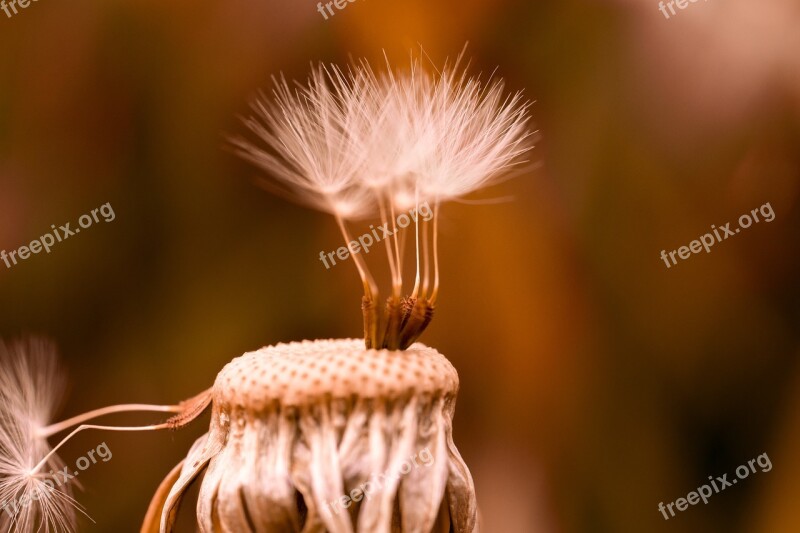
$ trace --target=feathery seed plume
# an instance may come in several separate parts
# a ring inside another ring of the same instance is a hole
[[[57,486],[46,472],[60,471],[64,463],[54,454],[47,461],[45,471],[33,472],[34,467],[52,450],[40,431],[50,422],[64,388],[53,345],[44,340],[32,338],[7,344],[0,341],[0,529],[7,532],[52,531],[75,531],[76,511],[84,512],[73,498],[70,484]]]
[[[433,75],[414,58],[408,71],[395,71],[387,64],[386,72],[377,74],[364,59],[344,70],[334,65],[314,67],[307,86],[290,90],[285,78],[275,82],[272,101],[262,95],[252,103],[253,115],[243,120],[259,142],[236,138],[231,140],[238,154],[273,175],[268,187],[287,193],[297,201],[334,215],[365,287],[362,306],[366,347],[371,348],[406,349],[427,327],[432,318],[439,291],[438,218],[440,203],[460,198],[496,182],[523,161],[523,156],[532,148],[532,134],[528,129],[530,103],[519,92],[506,96],[503,80],[471,77],[460,66],[464,53],[453,63]],[[377,288],[365,259],[354,250],[347,221],[376,214],[390,231],[384,241],[392,280],[391,294],[381,313]],[[403,257],[405,240],[398,239],[395,212],[413,207],[418,212],[421,204],[433,204],[433,222],[414,220],[416,265],[413,289],[404,296]]]

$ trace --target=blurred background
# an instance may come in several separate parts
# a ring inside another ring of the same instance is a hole
[[[800,4],[795,0],[695,2],[666,19],[655,0],[464,0],[459,2],[357,0],[325,21],[312,0],[154,1],[59,2],[40,0],[10,18],[0,11],[0,249],[12,250],[108,202],[117,216],[9,269],[0,263],[0,335],[7,339],[29,332],[49,335],[59,344],[70,384],[62,416],[121,402],[175,403],[210,386],[221,367],[241,353],[275,342],[360,335],[359,282],[349,264],[326,270],[317,255],[341,245],[333,220],[269,195],[251,183],[260,174],[224,149],[225,135],[243,132],[236,116],[247,112],[247,101],[277,73],[304,80],[311,62],[365,57],[379,64],[384,50],[394,63],[405,66],[410,51],[422,45],[437,65],[456,56],[468,40],[473,73],[494,71],[535,101],[532,111],[539,138],[527,173],[488,192],[487,197],[514,197],[504,204],[445,206],[441,227],[443,286],[436,319],[422,340],[449,357],[462,376],[455,439],[474,477],[488,533],[689,531],[800,532],[800,366],[800,206]],[[83,519],[79,531],[137,531],[156,486],[205,428],[208,417],[177,433],[81,434],[61,454],[68,464],[105,440],[114,458],[82,473],[85,490],[78,497],[96,523]],[[667,270],[660,256],[768,202],[776,212],[774,222],[761,223]],[[671,502],[765,452],[774,466],[665,521],[656,505]],[[116,418],[133,424],[155,420],[146,415]]]

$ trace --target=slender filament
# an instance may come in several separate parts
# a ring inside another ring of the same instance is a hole
[[[434,283],[430,301],[431,307],[435,304],[438,295],[440,275],[439,270],[438,238],[438,225],[439,203],[438,198],[434,207],[433,234],[433,247],[434,269]]]
[[[43,438],[47,438],[84,422],[107,415],[112,414],[126,412],[149,412],[178,413],[182,411],[183,407],[179,405],[160,405],[138,404],[123,404],[104,407],[81,414],[68,419],[39,429],[38,436]]]
[[[34,467],[30,470],[29,475],[34,475],[56,454],[59,449],[75,435],[80,432],[85,430],[92,429],[110,431],[130,432],[137,431],[151,431],[167,429],[171,429],[175,426],[169,422],[160,424],[145,426],[114,426],[92,425],[81,425],[75,429],[63,439]]]

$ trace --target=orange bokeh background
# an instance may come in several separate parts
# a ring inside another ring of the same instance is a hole
[[[398,66],[420,45],[439,66],[468,46],[473,72],[494,72],[530,98],[538,143],[523,174],[481,195],[484,200],[512,196],[509,202],[445,206],[441,223],[443,286],[436,318],[422,340],[448,356],[462,376],[455,439],[473,473],[487,533],[693,531],[798,532],[800,416],[800,282],[800,149],[800,9],[791,0],[696,2],[667,20],[652,0],[471,0],[460,2],[357,0],[326,22],[310,0],[39,2],[9,19],[0,11],[0,249],[11,250],[109,201],[117,216],[9,270],[0,262],[0,336],[44,332],[58,342],[72,385],[63,416],[118,402],[176,403],[210,386],[223,365],[242,352],[281,341],[360,335],[359,281],[349,264],[325,270],[317,254],[341,245],[329,217],[292,205],[252,186],[257,172],[224,149],[226,135],[243,131],[238,121],[252,95],[278,73],[303,80],[311,62],[365,57],[381,65],[384,52]],[[178,433],[82,434],[63,450],[68,463],[105,440],[114,458],[87,471],[79,499],[96,523],[83,519],[79,531],[136,531],[157,484],[203,431],[205,419]],[[656,508],[766,452],[774,467],[667,521]],[[660,256],[769,201],[777,216],[667,270]],[[118,419],[138,424],[153,418],[130,416]]]

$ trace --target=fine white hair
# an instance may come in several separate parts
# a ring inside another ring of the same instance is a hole
[[[345,70],[333,65],[320,65],[313,70],[307,84],[292,91],[284,78],[274,80],[273,99],[268,99],[262,94],[252,102],[253,116],[244,119],[245,125],[261,140],[258,144],[239,138],[231,140],[241,156],[267,171],[278,181],[271,186],[280,188],[298,201],[347,220],[374,214],[376,196],[385,196],[395,203],[400,198],[416,197],[419,201],[442,202],[462,197],[493,183],[522,161],[522,156],[532,148],[532,135],[528,128],[530,104],[520,92],[507,96],[502,79],[470,77],[459,67],[460,59],[433,75],[413,60],[408,71],[395,72],[389,67],[379,75],[363,60]]]
[[[39,433],[50,421],[64,390],[64,381],[58,367],[54,345],[42,339],[30,338],[6,344],[0,339],[0,530],[4,532],[70,532],[76,529],[76,510],[83,511],[72,495],[72,489],[68,483],[60,485],[46,472],[60,472],[63,467],[61,460],[54,454],[48,461],[45,467],[35,473],[31,472],[51,450],[47,440]]]

